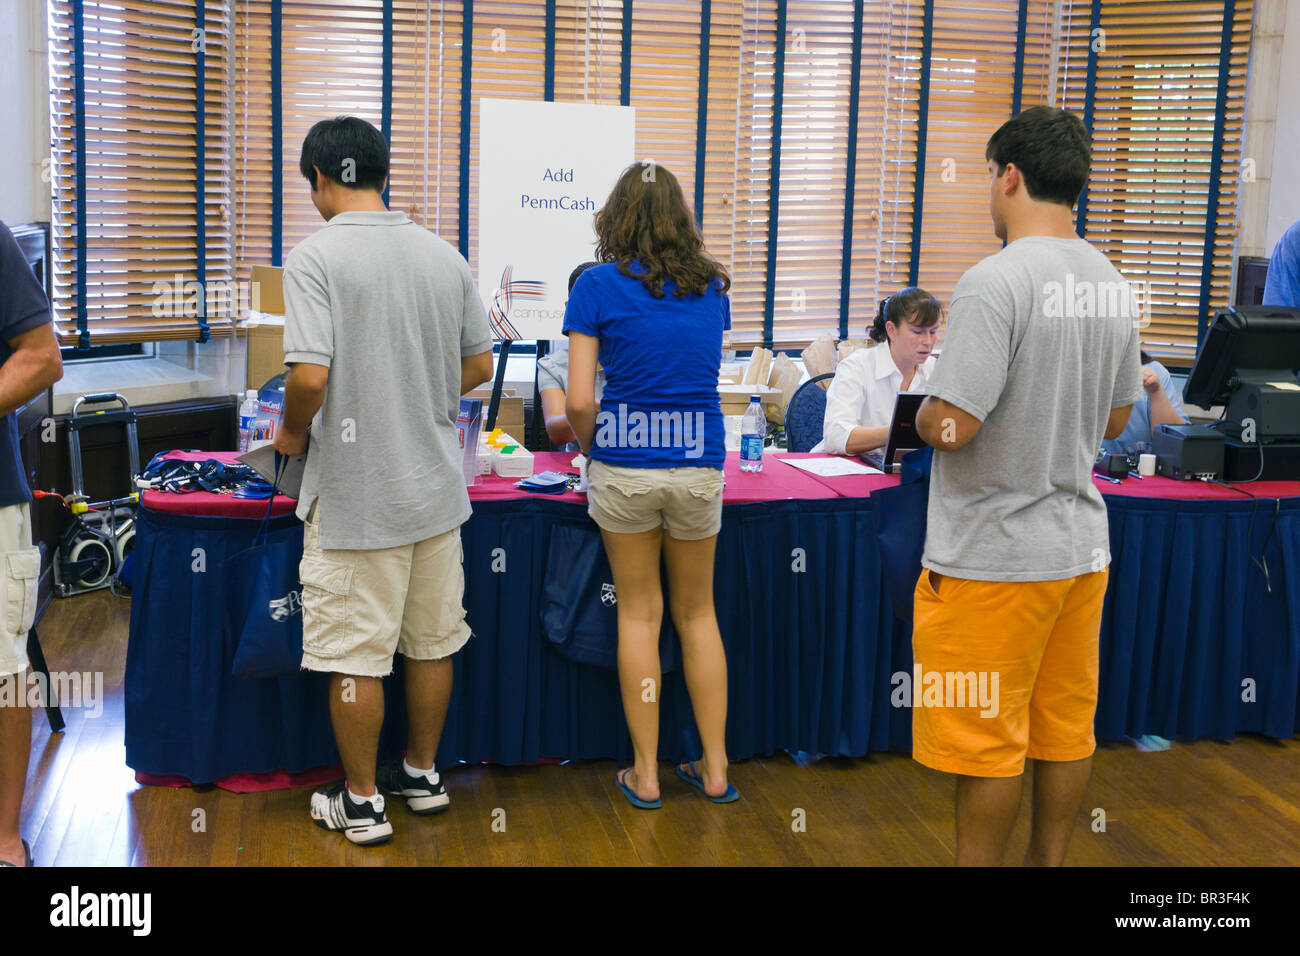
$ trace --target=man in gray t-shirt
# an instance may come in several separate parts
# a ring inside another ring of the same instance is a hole
[[[1103,255],[1075,234],[1071,209],[1086,181],[1090,160],[1087,133],[1079,119],[1063,110],[1034,106],[1002,126],[988,142],[992,219],[1005,249],[970,268],[955,288],[945,342],[916,423],[920,435],[935,448],[922,572],[915,594],[913,646],[917,679],[925,684],[934,675],[949,689],[973,676],[979,695],[926,696],[913,713],[913,757],[929,767],[957,774],[957,863],[999,865],[1018,807],[1025,759],[1036,759],[1035,808],[1027,863],[1062,863],[1090,770],[1098,673],[1098,636],[1109,561],[1107,513],[1090,471],[1102,439],[1118,436],[1143,392],[1139,358],[1139,306],[1134,291]]]
[[[315,124],[304,142],[299,166],[328,225],[296,246],[285,264],[285,362],[292,367],[286,382],[284,419],[274,445],[282,454],[308,453],[297,514],[306,522],[302,562],[303,669],[332,673],[329,709],[347,780],[316,791],[310,805],[313,821],[363,846],[388,841],[392,833],[381,792],[403,797],[415,813],[436,813],[449,805],[434,762],[452,687],[452,655],[468,641],[459,527],[470,515],[456,428],[460,395],[492,377],[490,331],[467,263],[454,249],[382,202],[390,163],[387,144],[379,130],[359,118],[344,117]],[[394,652],[404,655],[409,732],[406,758],[375,769],[384,709],[382,678],[392,671]]]

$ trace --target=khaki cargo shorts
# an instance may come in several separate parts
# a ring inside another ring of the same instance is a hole
[[[319,511],[314,506],[304,529],[304,554],[300,565],[303,617],[303,670],[381,677],[391,674],[394,652],[414,660],[442,659],[453,654],[467,643],[471,632],[465,621],[463,557],[459,527],[420,542],[386,549],[361,550],[321,549]]]
[[[31,544],[30,504],[23,503],[0,508],[0,570],[4,578],[3,608],[0,617],[0,677],[23,673],[29,665],[26,649],[28,633],[32,627],[37,603],[37,590],[40,568],[40,551]]]
[[[663,527],[675,539],[687,541],[700,540],[717,535],[720,530],[724,479],[721,469],[702,467],[663,468],[631,468],[612,466],[593,460],[588,465],[588,494],[589,514],[601,529],[613,533],[640,533]]]

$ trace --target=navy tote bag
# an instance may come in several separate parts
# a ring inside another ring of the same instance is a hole
[[[303,551],[303,529],[299,523],[272,533],[267,532],[275,495],[274,486],[267,510],[251,547],[232,556],[223,563],[223,572],[231,587],[230,599],[227,603],[227,630],[236,639],[232,670],[233,677],[252,680],[288,676],[299,672],[303,653],[301,591],[299,568]],[[276,454],[276,487],[283,463],[288,460]]]
[[[885,588],[898,618],[910,622],[913,616],[914,590],[922,570],[921,562],[926,533],[930,473],[934,449],[928,446],[907,453],[901,460],[901,485],[871,492],[871,514],[880,555]]]
[[[617,595],[610,566],[598,530],[593,526],[560,524],[553,530],[550,540],[542,598],[541,619],[543,634],[554,650],[570,661],[611,669],[617,669]],[[679,667],[678,641],[666,605],[660,636],[661,672],[670,673]]]

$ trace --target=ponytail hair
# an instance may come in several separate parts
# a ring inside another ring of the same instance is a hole
[[[917,287],[907,287],[896,292],[881,301],[873,323],[868,329],[868,335],[875,343],[888,342],[886,323],[893,322],[897,328],[905,321],[920,328],[928,328],[938,323],[941,313],[940,304],[931,294]]]

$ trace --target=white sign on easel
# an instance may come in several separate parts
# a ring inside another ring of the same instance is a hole
[[[495,338],[517,340],[560,338],[569,273],[578,265],[593,258],[595,241],[593,219],[620,175],[635,159],[635,110],[631,107],[484,99],[480,100],[480,131],[478,284]]]

